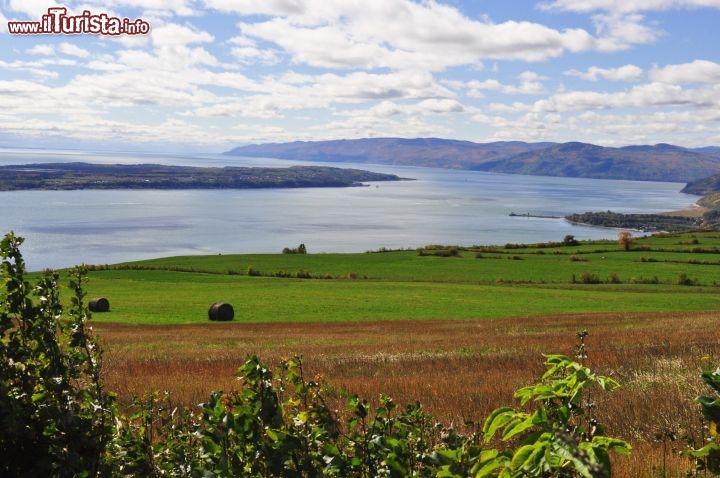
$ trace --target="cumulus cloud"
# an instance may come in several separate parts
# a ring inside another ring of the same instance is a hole
[[[66,7],[71,14],[81,14],[83,10],[88,10],[95,14],[115,12],[119,9],[129,8],[144,12],[154,12],[164,15],[190,16],[199,14],[193,6],[196,0],[93,0],[90,4],[85,0],[67,0],[60,2],[49,0],[6,0],[5,8],[30,20],[39,20],[43,14],[47,14],[48,8],[59,7]]]
[[[556,94],[532,104],[532,111],[547,112],[583,111],[592,110],[638,108],[649,108],[671,106],[712,107],[718,104],[718,93],[706,90],[684,90],[681,86],[656,82],[635,86],[628,91],[614,92],[580,91],[570,91]]]
[[[397,69],[420,68],[437,71],[460,65],[480,65],[485,59],[508,59],[530,61],[540,61],[570,52],[588,50],[596,47],[596,40],[583,29],[556,30],[538,23],[523,21],[509,21],[498,23],[470,19],[455,8],[432,1],[419,3],[396,0],[370,0],[361,4],[352,2],[307,0],[301,9],[295,2],[239,2],[238,7],[222,0],[208,1],[209,6],[250,14],[272,14],[277,16],[264,21],[241,23],[240,27],[244,35],[279,45],[297,63],[326,68],[390,68]]]
[[[476,98],[484,98],[483,91],[493,91],[500,92],[507,95],[536,95],[544,93],[545,89],[542,82],[546,78],[531,71],[527,71],[520,74],[518,78],[520,82],[516,85],[510,85],[502,83],[496,79],[489,79],[481,81],[477,80],[472,80],[460,86],[466,87],[468,96]]]
[[[648,12],[695,8],[720,8],[720,0],[562,0],[554,0],[538,4],[541,10],[555,10],[591,14],[597,33],[597,48],[602,51],[617,51],[626,49],[637,44],[646,44],[654,42],[665,33],[656,26],[647,24],[644,14]]]
[[[557,10],[584,13],[599,11],[605,11],[625,13],[666,10],[672,9],[705,7],[720,8],[720,0],[634,0],[630,1],[626,0],[555,0],[539,4],[541,8],[550,10],[554,9]]]
[[[89,51],[78,46],[74,44],[66,42],[62,42],[58,47],[59,51],[64,54],[81,58],[86,58],[90,56],[90,52]]]
[[[224,12],[230,12],[242,14],[273,15],[282,15],[300,14],[306,11],[307,7],[304,6],[304,2],[300,0],[205,0],[205,6]]]
[[[644,19],[643,15],[637,14],[610,14],[608,15],[595,15],[593,18],[599,38],[596,43],[598,50],[611,52],[624,50],[638,44],[647,44],[652,43],[662,36],[662,31],[656,29],[647,25],[643,24]]]
[[[705,60],[696,60],[690,63],[671,65],[653,69],[650,74],[653,81],[674,84],[703,83],[710,84],[718,84],[720,81],[720,64]]]
[[[33,20],[39,20],[43,14],[47,14],[48,8],[63,6],[54,1],[34,0],[9,0],[5,2],[4,8],[16,14],[20,14]]]
[[[610,68],[590,67],[587,71],[583,72],[574,69],[566,71],[564,75],[576,77],[586,80],[593,81],[605,80],[618,81],[640,81],[643,76],[643,70],[635,65],[628,64],[617,68]]]
[[[48,44],[38,44],[26,50],[27,53],[31,55],[40,55],[47,56],[55,54],[55,46]]]
[[[152,42],[155,47],[168,47],[198,43],[211,43],[215,38],[208,32],[199,30],[194,27],[170,23],[152,29],[151,34]]]
[[[128,137],[133,141],[158,140],[216,142],[249,139],[256,141],[399,135],[555,140],[568,135],[615,142],[624,133],[629,140],[642,133],[643,121],[648,125],[648,135],[671,131],[683,138],[714,138],[720,109],[720,63],[700,58],[712,58],[712,53],[695,51],[675,64],[651,66],[661,55],[623,57],[620,52],[653,43],[672,33],[651,12],[681,8],[720,7],[720,1],[662,0],[546,0],[540,10],[517,9],[515,16],[492,20],[493,2],[474,4],[444,0],[368,0],[360,3],[341,0],[68,0],[62,3],[73,13],[81,9],[150,21],[150,35],[109,37],[17,37],[0,56],[2,70],[0,128],[13,124],[12,131],[82,136]],[[37,0],[6,0],[0,18],[38,20],[55,3]],[[569,89],[568,77],[586,80],[582,90]],[[553,24],[546,23],[548,10],[573,12],[579,15],[553,15]],[[577,57],[583,66],[568,67]]]
[[[247,64],[258,63],[268,65],[277,64],[280,60],[279,54],[275,51],[269,48],[262,48],[258,46],[257,42],[244,36],[237,36],[230,39],[228,43],[234,45],[231,49],[231,54],[241,63]]]

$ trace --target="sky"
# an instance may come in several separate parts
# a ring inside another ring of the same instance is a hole
[[[580,141],[609,146],[667,143],[690,147],[720,145],[720,0],[69,0],[59,4],[49,0],[0,0],[0,147],[39,147],[220,152],[239,145],[252,143],[384,137],[435,137],[476,141]],[[31,35],[11,34],[8,22],[40,22],[55,7],[66,7],[66,17],[85,16],[85,30],[94,20],[116,18],[148,26],[146,34],[58,33]]]

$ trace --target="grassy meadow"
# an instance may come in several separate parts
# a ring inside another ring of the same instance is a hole
[[[219,301],[232,303],[236,312],[236,322],[249,323],[286,322],[323,322],[381,320],[477,319],[571,313],[711,310],[720,309],[720,273],[720,234],[670,235],[638,239],[631,251],[622,251],[614,241],[589,242],[574,246],[559,245],[459,248],[456,256],[442,257],[431,254],[443,253],[449,249],[432,249],[421,255],[416,251],[393,251],[356,254],[286,254],[191,256],[166,258],[98,268],[91,273],[88,294],[107,296],[112,304],[112,313],[96,316],[96,320],[148,325],[206,323],[208,305]]]
[[[699,377],[701,369],[720,365],[720,232],[639,237],[628,252],[613,241],[461,248],[432,248],[425,251],[390,251],[355,254],[286,254],[177,257],[91,268],[87,287],[88,297],[107,296],[112,311],[93,315],[92,324],[103,345],[106,385],[120,394],[121,404],[151,388],[171,390],[175,401],[190,405],[204,401],[211,390],[238,388],[234,372],[248,354],[257,354],[272,367],[291,355],[302,354],[307,372],[325,380],[328,399],[340,409],[350,392],[372,399],[386,392],[400,404],[419,400],[438,420],[461,428],[466,420],[483,420],[494,407],[514,404],[512,391],[537,379],[542,372],[543,353],[573,354],[576,331],[589,329],[587,365],[618,380],[623,388],[609,395],[592,394],[600,421],[608,425],[608,433],[627,439],[636,449],[631,457],[617,459],[617,476],[685,476],[692,464],[677,455],[687,438],[699,442],[707,433],[693,399],[705,389]],[[234,305],[235,321],[227,323],[208,322],[207,307],[220,300]]]

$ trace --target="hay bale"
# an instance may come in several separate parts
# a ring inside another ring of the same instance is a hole
[[[233,320],[234,316],[234,310],[231,304],[225,303],[214,303],[210,308],[208,312],[209,319],[215,321],[229,321]]]
[[[91,312],[109,312],[110,306],[108,299],[104,297],[100,297],[98,298],[94,298],[89,301],[88,307]]]

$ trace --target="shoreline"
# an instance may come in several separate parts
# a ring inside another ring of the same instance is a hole
[[[663,212],[659,213],[659,215],[671,217],[677,217],[700,218],[707,212],[711,210],[706,207],[702,206],[697,203],[693,203],[688,207],[683,209],[672,211]]]

